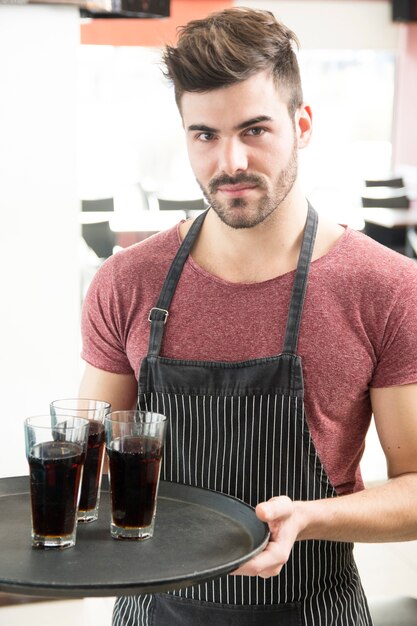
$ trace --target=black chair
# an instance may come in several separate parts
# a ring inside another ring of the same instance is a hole
[[[404,181],[402,177],[397,177],[393,176],[388,178],[376,179],[367,179],[364,181],[366,187],[383,187],[404,188]]]
[[[158,203],[160,211],[173,210],[181,210],[185,212],[187,218],[192,216],[194,212],[200,212],[204,210],[207,206],[203,198],[192,200],[174,200],[159,198],[157,198]]]
[[[98,216],[98,220],[85,221],[89,223],[82,223],[82,235],[86,243],[95,253],[101,259],[105,259],[113,254],[113,249],[116,244],[116,236],[110,228],[108,219],[102,219],[102,216]],[[109,218],[114,209],[114,205],[113,198],[102,198],[90,200],[82,200],[82,213],[109,213]]]
[[[406,228],[406,238],[405,251],[406,255],[412,258],[417,259],[417,233],[415,227],[410,226]]]
[[[407,209],[410,205],[410,201],[404,188],[376,187],[377,186],[364,189],[361,196],[363,207],[377,207],[394,208]]]
[[[361,201],[364,208],[408,209],[411,204],[404,188],[382,187],[369,187],[362,191]],[[402,226],[393,228],[389,228],[371,222],[367,222],[365,217],[365,225],[364,232],[373,239],[384,245],[401,253],[405,253],[406,241],[406,228]]]
[[[101,199],[85,200],[81,200],[82,208],[83,212],[95,211],[104,212],[114,212],[114,203],[113,198],[99,198]]]
[[[96,254],[101,259],[106,259],[113,254],[113,249],[116,244],[116,237],[114,232],[110,230],[109,221],[100,222],[82,225],[82,235],[87,244]]]

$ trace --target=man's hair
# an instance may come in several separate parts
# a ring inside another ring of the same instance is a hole
[[[176,102],[179,108],[182,95],[186,92],[204,92],[238,83],[247,79],[260,71],[270,70],[278,87],[283,89],[289,112],[292,116],[303,101],[299,67],[293,46],[299,47],[298,39],[294,33],[267,11],[236,7],[211,14],[206,19],[194,20],[179,29],[177,46],[166,46],[163,56],[165,67],[164,75],[174,84]]]

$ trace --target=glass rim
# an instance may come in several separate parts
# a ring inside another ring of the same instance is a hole
[[[52,408],[63,410],[74,411],[74,410],[91,411],[103,410],[107,408],[111,409],[111,403],[103,400],[99,400],[92,398],[71,397],[67,398],[63,398],[52,401],[49,405]],[[61,404],[63,405],[57,403],[64,403],[79,402],[81,401],[88,402],[97,403],[97,406],[89,408],[90,407],[71,407],[67,405]]]
[[[24,419],[24,426],[35,428],[52,429],[50,428],[59,429],[71,429],[75,430],[80,428],[89,427],[90,423],[87,418],[69,415],[59,415],[60,422],[56,424],[52,424],[53,415],[47,414],[40,414],[38,415],[30,416]],[[50,420],[50,424],[44,423],[37,423],[41,420]],[[68,425],[68,420],[73,420],[79,422]]]
[[[113,416],[120,415],[118,416],[130,414],[141,415],[146,415],[146,414],[158,417],[159,419],[154,420],[147,422],[142,423],[161,423],[167,421],[167,416],[157,412],[152,411],[140,410],[132,410],[124,410],[114,411],[105,416],[104,421],[107,422],[123,423],[127,424],[136,422],[132,421],[127,421],[118,419],[114,419]]]

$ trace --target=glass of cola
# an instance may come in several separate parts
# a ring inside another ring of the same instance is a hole
[[[54,400],[50,405],[50,413],[55,416],[68,415],[88,419],[89,424],[86,457],[82,482],[78,516],[78,522],[92,522],[98,519],[101,483],[105,450],[104,418],[111,412],[111,405],[107,402],[93,399],[75,398]]]
[[[153,536],[157,494],[165,439],[166,417],[160,414],[146,411],[131,410],[113,412],[105,418],[106,448],[109,461],[109,471],[112,515],[111,524],[111,536],[116,539],[146,539]]]
[[[32,546],[40,548],[66,548],[74,546],[76,539],[77,517],[83,471],[86,454],[89,421],[85,419],[69,416],[60,416],[42,415],[27,418],[24,423],[26,450],[26,454],[29,465],[32,520]]]

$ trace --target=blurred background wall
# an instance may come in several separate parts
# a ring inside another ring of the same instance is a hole
[[[0,216],[0,253],[2,286],[0,378],[3,390],[2,433],[0,440],[0,476],[26,474],[22,422],[25,416],[46,411],[50,400],[76,394],[81,373],[79,319],[86,267],[89,263],[81,237],[80,216],[81,200],[112,197],[128,218],[141,208],[122,201],[136,185],[162,196],[183,199],[196,197],[200,194],[189,168],[183,134],[171,87],[164,80],[159,67],[160,46],[174,39],[177,25],[225,6],[240,5],[272,10],[297,33],[301,42],[300,59],[306,100],[313,106],[315,129],[312,144],[302,155],[301,169],[307,193],[319,210],[353,227],[361,228],[360,191],[363,177],[395,169],[405,170],[411,185],[417,185],[417,128],[410,99],[414,97],[417,82],[409,79],[417,64],[417,26],[392,23],[389,0],[310,0],[233,2],[186,0],[172,0],[172,16],[167,20],[80,20],[76,7],[50,6],[0,6]],[[369,480],[382,478],[386,469],[372,431],[363,470]]]

